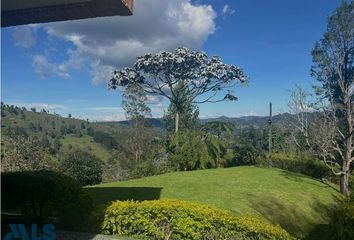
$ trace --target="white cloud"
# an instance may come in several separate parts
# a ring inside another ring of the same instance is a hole
[[[25,103],[18,102],[14,103],[10,103],[10,105],[12,105],[20,107],[24,107],[29,110],[31,108],[36,108],[37,111],[44,109],[47,111],[55,111],[62,110],[66,109],[66,107],[62,105],[58,104],[39,103]]]
[[[163,117],[163,116],[165,112],[165,110],[166,110],[164,105],[158,104],[158,105],[151,107],[151,109],[152,117],[156,118],[160,118]]]
[[[49,61],[46,56],[38,54],[37,54],[33,56],[32,60],[32,64],[37,75],[42,78],[46,78],[52,76],[52,75],[56,75],[62,78],[70,78],[70,75],[68,71],[68,65],[66,64],[61,64],[57,65],[50,62]]]
[[[12,32],[12,37],[16,46],[22,47],[25,48],[30,48],[34,46],[36,42],[36,39],[34,35],[35,27],[30,25],[26,26],[19,26],[14,28]]]
[[[214,112],[215,113],[203,114],[205,115],[200,115],[200,119],[205,119],[214,118],[218,118],[224,116],[225,116],[225,114]]]
[[[126,114],[123,108],[121,107],[96,107],[88,109],[92,115],[88,118],[95,120],[102,121],[122,121],[127,120]],[[152,115],[152,116],[156,118],[160,118],[164,115],[163,107],[160,106],[160,104],[156,104],[151,107]]]
[[[192,49],[199,49],[206,40],[210,34],[214,33],[215,29],[215,22],[216,14],[210,5],[193,5],[190,0],[176,0],[172,1],[160,0],[149,1],[143,0],[136,0],[134,3],[134,15],[127,17],[118,16],[52,23],[42,26],[47,34],[67,41],[74,45],[74,49],[70,51],[68,61],[72,63],[62,63],[67,69],[73,66],[79,66],[83,62],[88,61],[92,71],[92,82],[96,84],[103,83],[110,79],[112,69],[124,66],[128,66],[132,64],[137,56],[150,52],[155,53],[162,50],[172,50],[179,46],[186,46]]]
[[[164,98],[162,96],[154,95],[147,95],[147,104],[154,105],[159,108],[163,108],[164,106],[163,101],[164,103]]]
[[[42,55],[35,55],[34,54],[32,63],[35,71],[37,75],[38,75],[42,78],[45,78],[50,76],[52,72],[52,67],[53,67],[51,63],[49,63],[46,57]]]
[[[230,6],[226,4],[226,5],[223,6],[221,13],[223,17],[223,19],[225,19],[229,16],[233,15],[235,13],[235,9],[234,11]]]
[[[225,116],[226,117],[233,118],[237,118],[247,116],[260,116],[256,111],[252,110],[248,111],[250,112],[242,113],[230,114],[217,112],[213,112],[205,114],[200,115],[201,120],[202,119],[217,118]]]
[[[101,121],[122,121],[126,120],[125,114],[124,113],[120,113],[118,114],[108,115],[104,116],[99,119]]]
[[[259,116],[259,115],[256,111],[252,110],[247,113],[241,116]]]
[[[100,107],[93,107],[85,109],[84,109],[86,113],[88,112],[90,113],[88,118],[92,120],[103,121],[119,121],[126,120],[125,112],[123,108],[121,107],[102,106]]]
[[[112,77],[112,73],[115,68],[113,66],[105,65],[100,64],[100,61],[97,61],[91,65],[92,83],[95,84],[99,84],[106,81],[110,80]]]
[[[93,108],[88,109],[90,110],[100,112],[120,112],[120,113],[124,112],[124,109],[121,107],[95,107]]]

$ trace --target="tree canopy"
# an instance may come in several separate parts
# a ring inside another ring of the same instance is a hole
[[[149,53],[138,57],[133,66],[115,70],[109,84],[109,89],[116,89],[119,87],[125,87],[134,83],[141,85],[146,93],[150,95],[159,95],[168,99],[178,110],[179,106],[183,105],[183,96],[188,96],[193,103],[219,102],[222,101],[235,101],[237,98],[232,91],[235,86],[246,84],[248,80],[242,69],[232,64],[225,64],[219,56],[208,57],[206,53],[198,51],[192,51],[184,47],[176,49],[172,52],[163,51],[154,55]],[[176,117],[176,132],[178,129],[178,121],[179,113],[177,110]],[[221,97],[218,93],[222,93]]]

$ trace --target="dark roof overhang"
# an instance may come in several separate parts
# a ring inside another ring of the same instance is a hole
[[[133,14],[133,0],[1,0],[1,27],[29,24],[71,20],[100,17],[109,16],[128,16]]]

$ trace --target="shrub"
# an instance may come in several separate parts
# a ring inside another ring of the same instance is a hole
[[[311,158],[307,156],[300,156],[289,154],[276,153],[272,155],[272,166],[289,171],[301,173],[318,179],[331,177],[332,175],[330,169],[326,167],[324,163],[317,159]],[[268,159],[264,157],[257,159],[257,165],[264,165],[268,166]]]
[[[345,202],[347,203],[343,203],[336,208],[331,214],[331,218],[329,226],[329,230],[331,235],[331,239],[336,240],[341,240],[354,239],[354,202]]]
[[[243,166],[256,165],[259,158],[260,159],[265,159],[266,157],[266,155],[261,151],[254,146],[252,145],[244,145],[246,146],[241,146],[237,147],[235,153],[236,153],[233,159],[232,158],[231,166]]]
[[[181,131],[171,136],[169,147],[171,153],[169,157],[170,162],[175,165],[180,170],[190,170],[210,168],[213,164],[213,160],[209,154],[207,146],[203,140],[203,136],[197,132],[194,131],[184,132]]]
[[[293,239],[287,232],[280,227],[265,223],[257,218],[251,217],[235,217],[224,211],[205,205],[179,200],[155,200],[142,202],[126,201],[117,201],[112,203],[106,210],[102,227],[103,234],[115,234],[146,239],[209,239],[238,239],[242,240],[259,239]]]
[[[92,134],[93,140],[96,142],[101,144],[108,149],[110,149],[110,150],[115,148],[119,145],[118,144],[115,138],[112,137],[109,133],[98,131],[93,131]]]
[[[190,131],[188,132],[180,131],[177,133],[173,134],[169,140],[169,159],[172,165],[176,165],[173,169],[186,170],[206,169],[208,168],[219,167],[224,164],[223,158],[226,153],[226,149],[221,143],[218,139],[209,133],[204,132],[200,131]]]
[[[47,223],[53,223],[69,228],[73,227],[78,228],[88,217],[92,207],[92,201],[88,196],[84,194],[79,183],[70,177],[63,174],[51,171],[42,170],[40,171],[34,171],[14,172],[2,173],[1,180],[2,210],[20,212],[24,217],[25,223],[36,223],[40,224]]]
[[[154,159],[148,160],[136,165],[132,170],[127,177],[128,178],[132,178],[132,179],[162,174],[171,171],[171,167],[167,159],[167,155],[161,154],[163,155],[156,156]]]
[[[82,184],[83,186],[97,184],[102,181],[102,162],[98,158],[91,154],[82,150],[73,150],[63,155],[60,161],[60,169],[66,174],[72,177]]]

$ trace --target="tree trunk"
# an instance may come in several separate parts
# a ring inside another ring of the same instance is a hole
[[[344,101],[346,118],[346,122],[348,134],[346,137],[345,144],[345,155],[343,161],[342,168],[342,172],[340,182],[340,192],[346,196],[349,196],[349,186],[350,166],[352,161],[353,143],[353,137],[352,139],[353,131],[353,125],[351,100],[350,91],[348,87],[344,93]]]
[[[178,132],[179,124],[179,114],[180,113],[176,112],[175,119],[175,132],[177,133]]]
[[[138,159],[139,159],[138,155],[138,151],[139,150],[135,149],[135,162],[138,163]]]
[[[138,165],[140,159],[139,152],[140,148],[139,150],[140,145],[139,138],[139,122],[137,116],[135,119],[135,128],[133,133],[134,135],[133,141],[134,140],[133,144],[134,148],[135,161]]]
[[[346,196],[349,196],[349,170],[345,171],[343,168],[343,172],[345,172],[341,174],[340,183],[340,192]]]

